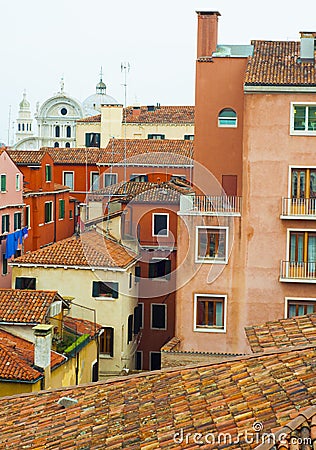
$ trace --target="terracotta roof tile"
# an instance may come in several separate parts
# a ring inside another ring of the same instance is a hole
[[[311,347],[243,358],[218,364],[161,370],[95,383],[26,395],[0,399],[0,448],[15,449],[27,444],[31,448],[84,448],[113,450],[118,448],[141,449],[219,448],[250,450],[260,444],[261,434],[279,430],[306,408],[316,404],[315,397],[316,373],[313,368],[316,362],[316,349]],[[67,409],[60,406],[58,400],[65,396],[78,401]],[[255,422],[263,426],[257,441],[253,426]],[[193,433],[201,433],[199,439],[204,445],[193,443]],[[223,433],[230,433],[230,440],[223,441]],[[213,443],[205,441],[206,435]],[[283,369],[276,372],[278,365]]]
[[[179,124],[194,124],[194,116],[195,106],[154,106],[150,107],[146,106],[140,106],[139,108],[131,106],[127,107],[123,113],[123,118],[126,110],[126,123],[153,123],[166,124],[170,123]]]
[[[136,254],[120,244],[116,241],[104,237],[95,231],[89,231],[81,234],[79,237],[75,236],[59,241],[51,245],[35,251],[25,254],[19,258],[15,258],[10,265],[25,264],[31,264],[53,266],[108,268],[125,268],[135,260]]]
[[[41,162],[45,154],[45,151],[41,150],[9,150],[7,151],[14,163],[18,165],[34,164],[38,165],[42,163]]]
[[[245,79],[245,85],[267,85],[290,86],[316,86],[316,77],[315,62],[300,62],[300,42],[294,41],[258,41],[251,41],[254,46],[254,52],[253,56],[249,58]]]
[[[26,340],[16,336],[3,330],[0,330],[0,358],[1,362],[0,367],[0,379],[16,381],[26,381],[33,382],[42,377],[42,373],[33,367],[34,363],[34,344]],[[58,366],[68,359],[64,356],[53,351],[51,351],[51,367],[52,369]]]
[[[65,316],[63,322],[64,327],[75,332],[77,334],[81,335],[85,334],[89,334],[91,337],[95,337],[100,331],[102,329],[102,325],[90,321],[85,319],[75,318],[67,316]]]
[[[0,289],[0,322],[11,323],[35,324],[44,323],[48,315],[51,304],[57,300],[61,300],[56,291],[25,290],[15,289]]]
[[[316,344],[316,313],[312,314],[277,320],[277,321],[268,322],[262,325],[246,327],[245,330],[249,344],[253,352],[258,352],[285,347],[300,345]]]
[[[77,120],[77,124],[78,122],[80,123],[85,122],[89,123],[96,122],[101,122],[101,114],[97,114],[97,115],[87,117]]]

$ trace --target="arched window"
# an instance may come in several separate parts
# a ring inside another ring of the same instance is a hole
[[[66,131],[66,137],[69,138],[71,137],[71,126],[67,126]]]
[[[55,128],[55,137],[60,137],[60,127],[58,124]]]
[[[65,146],[66,148],[70,148],[70,143],[68,142],[66,142]]]
[[[24,122],[22,125],[22,131],[26,130],[25,129]]]
[[[223,108],[225,109],[221,110],[218,116],[218,126],[221,127],[237,127],[237,114],[233,109],[229,108]]]
[[[18,131],[21,131],[21,124],[18,124]]]
[[[59,143],[57,142],[55,142],[54,145],[55,148],[58,148],[59,147]]]

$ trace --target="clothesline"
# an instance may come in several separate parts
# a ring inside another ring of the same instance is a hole
[[[12,257],[16,252],[19,244],[22,244],[24,238],[28,237],[28,227],[25,227],[21,229],[7,235],[6,236],[6,250],[5,255],[6,259],[8,259]]]

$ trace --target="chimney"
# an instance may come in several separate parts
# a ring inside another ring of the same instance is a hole
[[[220,16],[220,13],[216,11],[197,11],[198,17],[198,24],[197,47],[197,58],[204,57],[208,57],[212,56],[212,53],[216,51],[218,36],[218,16]]]
[[[314,62],[315,58],[315,52],[316,32],[300,32],[301,43],[300,46],[300,61],[303,62]]]
[[[33,327],[34,334],[35,338],[34,361],[34,365],[43,370],[44,372],[44,382],[43,389],[48,389],[51,385],[51,340],[52,338],[51,333],[53,326],[48,324],[40,324]]]

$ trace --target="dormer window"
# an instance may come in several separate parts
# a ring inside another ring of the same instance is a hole
[[[224,108],[226,109],[221,110],[218,116],[218,126],[221,127],[237,127],[237,114],[233,109],[229,108]]]

